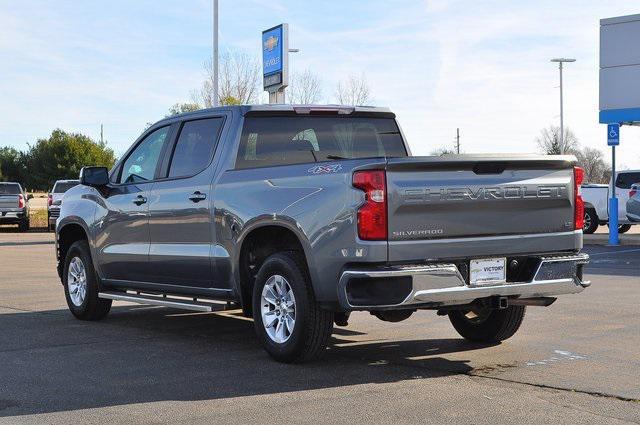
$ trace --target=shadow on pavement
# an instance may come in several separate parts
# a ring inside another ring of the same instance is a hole
[[[399,341],[360,341],[348,338],[354,336],[361,338],[367,334],[337,328],[331,346],[322,360],[311,364],[295,365],[279,364],[270,359],[259,345],[254,335],[253,322],[239,317],[235,311],[218,314],[191,313],[155,307],[137,306],[113,308],[111,314],[102,322],[84,322],[76,320],[65,310],[0,314],[3,344],[0,348],[0,417],[62,411],[169,400],[205,400],[348,386],[369,383],[385,383],[411,379],[426,379],[471,371],[467,360],[453,361],[442,358],[441,354],[477,349],[485,346],[465,343],[458,339]]]

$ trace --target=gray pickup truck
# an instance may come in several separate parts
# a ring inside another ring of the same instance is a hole
[[[19,231],[24,232],[28,230],[30,226],[29,213],[29,205],[28,201],[33,197],[27,194],[19,183],[11,182],[0,182],[0,224],[17,224]]]
[[[67,191],[56,228],[57,266],[70,310],[78,319],[101,320],[116,300],[210,312],[227,303],[239,305],[246,317],[253,317],[258,338],[271,356],[284,363],[311,360],[324,352],[334,325],[345,326],[352,311],[367,311],[384,321],[399,322],[421,308],[447,315],[460,335],[472,341],[496,342],[512,337],[522,322],[526,306],[549,306],[557,295],[579,293],[587,286],[582,273],[589,256],[581,254],[583,207],[578,188],[583,177],[572,156],[500,155],[462,155],[435,157],[413,157],[392,112],[384,108],[323,106],[264,105],[221,107],[166,118],[148,128],[112,169],[85,166],[80,175],[81,184]]]

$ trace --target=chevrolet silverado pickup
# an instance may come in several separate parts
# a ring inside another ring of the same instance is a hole
[[[286,363],[313,359],[324,353],[334,325],[345,326],[353,311],[368,311],[382,321],[399,322],[421,309],[448,316],[457,333],[471,341],[498,342],[513,336],[523,320],[526,306],[549,306],[558,295],[579,293],[590,284],[582,278],[588,256],[582,253],[583,208],[579,190],[583,174],[572,156],[504,155],[461,155],[414,158],[393,113],[386,108],[329,106],[254,105],[213,108],[165,118],[146,130],[110,171],[100,167],[84,167],[80,174],[80,184],[67,191],[56,226],[57,267],[70,311],[80,320],[97,320],[107,316],[113,300],[213,312],[225,303],[239,305],[246,317],[252,317],[259,341],[273,358]]]
[[[33,197],[27,194],[19,183],[11,182],[0,182],[0,224],[17,224],[19,232],[26,232],[30,228],[29,209],[29,205],[28,201]]]

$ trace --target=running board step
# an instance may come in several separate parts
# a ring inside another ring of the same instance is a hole
[[[122,292],[99,292],[98,297],[104,299],[109,299],[119,301],[126,301],[141,304],[163,306],[181,309],[204,312],[210,312],[224,310],[224,304],[203,302],[201,301],[170,297],[161,295],[157,296],[151,295],[146,295]]]

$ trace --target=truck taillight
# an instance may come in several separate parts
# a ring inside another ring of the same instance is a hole
[[[24,208],[25,206],[25,200],[23,195],[21,194],[19,194],[18,197],[18,208]]]
[[[365,170],[353,172],[353,186],[365,192],[365,203],[358,209],[357,218],[358,235],[361,240],[387,240],[387,211],[386,188],[386,180],[385,171],[381,170]]]
[[[48,206],[51,206],[53,201],[52,199],[52,195],[50,193],[48,196]]]
[[[581,196],[580,191],[580,186],[582,185],[584,178],[584,170],[580,167],[575,166],[574,169],[574,207],[575,205],[574,214],[574,230],[582,230],[584,225],[584,202]]]

